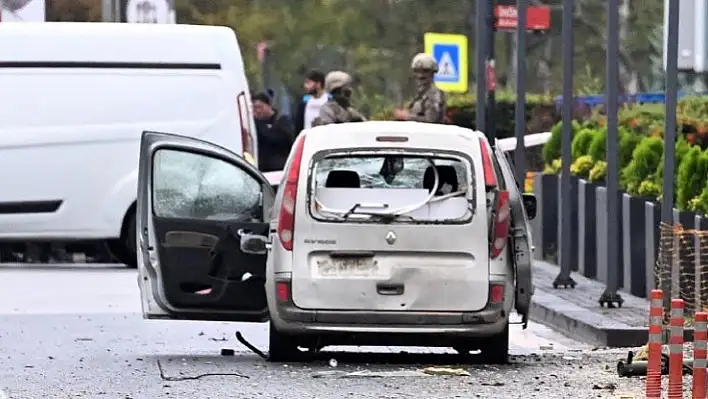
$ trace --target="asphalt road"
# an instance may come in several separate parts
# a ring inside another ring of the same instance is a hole
[[[145,321],[141,319],[135,272],[120,267],[91,269],[85,267],[31,266],[24,268],[0,266],[0,399],[69,398],[113,399],[192,398],[286,398],[290,399],[401,398],[609,398],[628,393],[639,396],[643,384],[637,379],[619,379],[613,370],[617,357],[625,351],[596,349],[534,324],[524,331],[512,326],[512,363],[505,366],[470,364],[456,365],[460,359],[448,351],[417,348],[327,348],[319,358],[308,364],[269,364],[238,343],[233,334],[239,330],[256,346],[267,351],[267,325],[231,323]],[[431,376],[420,373],[421,369],[431,365],[466,369],[471,376]],[[235,349],[235,356],[220,356],[223,348]],[[330,359],[338,361],[332,368]]]

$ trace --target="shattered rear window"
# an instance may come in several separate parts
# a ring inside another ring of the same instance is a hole
[[[313,217],[318,220],[375,222],[383,220],[387,222],[458,222],[471,220],[475,205],[475,189],[473,168],[469,158],[451,154],[438,154],[384,153],[365,153],[332,154],[315,162],[313,166],[313,179],[310,200],[310,211]],[[435,171],[438,178],[435,188]]]

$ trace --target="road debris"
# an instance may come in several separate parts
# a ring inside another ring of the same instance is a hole
[[[459,368],[435,367],[429,367],[422,370],[425,374],[441,376],[472,376],[469,372],[463,369]]]

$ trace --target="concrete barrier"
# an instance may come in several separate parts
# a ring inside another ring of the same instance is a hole
[[[646,198],[638,197],[634,197],[627,194],[623,194],[621,203],[622,207],[622,239],[625,244],[622,248],[624,269],[623,283],[623,289],[633,295],[640,297],[646,297],[646,236],[645,231],[646,221],[645,210]]]
[[[595,278],[597,273],[596,222],[597,224],[596,201],[596,185],[581,179],[578,182],[577,208],[578,222],[578,232],[577,236],[578,248],[578,271],[584,276],[590,278]]]

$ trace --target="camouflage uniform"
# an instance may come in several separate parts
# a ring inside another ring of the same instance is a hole
[[[357,110],[350,105],[351,89],[352,78],[349,74],[339,71],[333,71],[328,74],[325,79],[325,90],[331,94],[332,98],[320,108],[320,115],[312,123],[312,127],[317,126],[336,123],[359,122],[366,121],[366,118]]]
[[[407,107],[408,113],[408,120],[413,121],[432,123],[443,123],[446,111],[446,102],[445,93],[431,83],[427,88],[423,87],[412,101]]]
[[[330,100],[321,107],[320,112],[320,116],[313,121],[312,126],[316,126],[336,123],[359,122],[367,120],[357,110],[352,107],[344,108],[334,100]]]
[[[414,57],[411,64],[411,68],[415,73],[417,84],[416,96],[406,108],[408,113],[407,120],[414,121],[432,123],[443,123],[446,112],[446,98],[444,93],[433,84],[433,76],[438,70],[438,66],[434,58],[428,54],[420,53]]]

